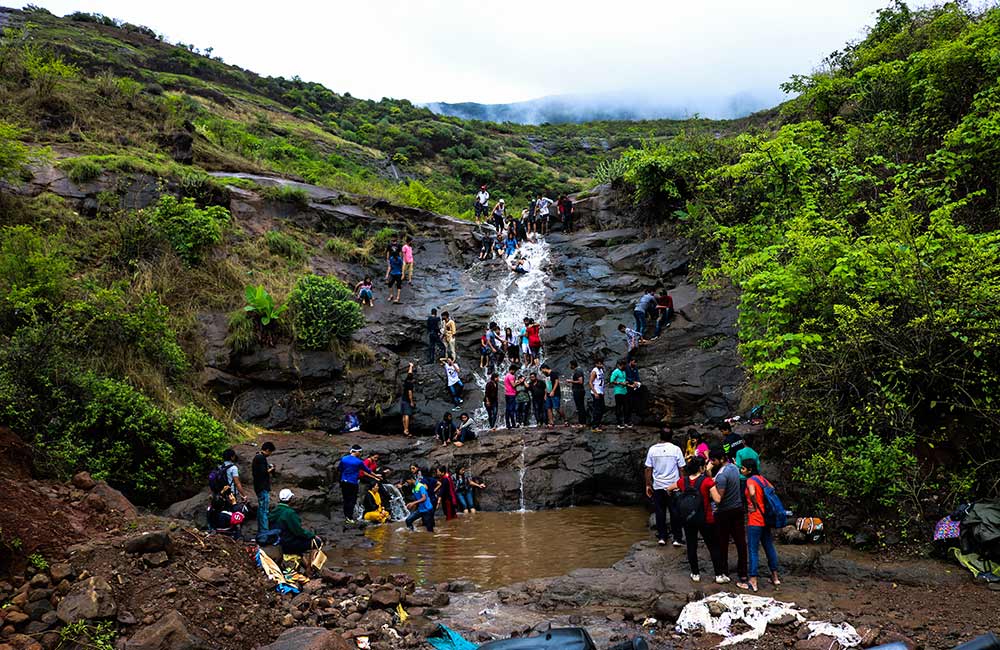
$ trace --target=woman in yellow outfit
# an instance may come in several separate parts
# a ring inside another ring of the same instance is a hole
[[[372,483],[363,500],[364,510],[365,510],[364,519],[367,521],[380,524],[384,523],[390,518],[390,514],[383,505],[379,483]]]

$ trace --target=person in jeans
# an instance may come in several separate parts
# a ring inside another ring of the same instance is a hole
[[[710,450],[710,459],[716,485],[711,492],[712,499],[716,504],[715,520],[719,537],[719,556],[721,565],[725,570],[721,577],[717,577],[716,582],[721,584],[730,581],[728,557],[730,539],[736,545],[738,559],[737,566],[738,579],[736,586],[742,589],[748,589],[747,545],[742,498],[740,491],[740,473],[736,466],[729,462],[729,457],[721,447],[715,447]]]
[[[764,490],[772,485],[760,474],[757,461],[752,458],[744,458],[739,471],[746,479],[746,498],[748,514],[747,532],[749,556],[749,587],[754,592],[758,592],[758,568],[759,546],[763,545],[771,574],[771,583],[776,586],[781,584],[779,577],[779,562],[770,527],[765,520]]]
[[[498,373],[493,372],[484,390],[484,406],[487,412],[489,426],[491,432],[496,432],[499,407],[498,396],[499,398],[499,386],[500,382]]]
[[[572,395],[576,409],[578,420],[577,428],[584,428],[588,423],[588,414],[585,399],[585,382],[584,373],[575,360],[571,360],[570,365],[572,375],[570,381]]]
[[[516,374],[518,367],[513,364],[509,366],[508,371],[504,378],[505,414],[505,423],[507,429],[511,429],[516,428],[517,424],[517,389],[516,391],[517,379]]]
[[[453,359],[457,359],[456,346],[457,325],[447,310],[442,313],[442,320],[443,340],[447,355]]]
[[[459,501],[465,512],[474,514],[476,511],[474,489],[485,489],[486,485],[480,482],[468,472],[466,467],[461,467],[455,477],[455,484]]]
[[[441,338],[442,321],[438,315],[437,308],[431,310],[426,322],[428,337],[428,363],[433,363],[438,356],[438,349],[440,348],[442,354],[446,353],[445,346]]]
[[[415,476],[411,476],[405,482],[410,488],[413,500],[406,504],[406,508],[413,511],[406,519],[405,524],[409,530],[414,530],[413,524],[417,519],[421,519],[427,532],[433,532],[434,528],[434,517],[435,505],[432,501],[427,486]]]
[[[408,437],[412,437],[409,429],[410,421],[415,412],[414,383],[414,364],[410,362],[403,384],[400,406],[404,436]]]
[[[640,337],[645,337],[648,314],[654,306],[656,301],[655,296],[651,290],[647,290],[637,302],[633,313],[636,325],[635,329],[638,333]]]
[[[712,478],[705,474],[706,462],[704,458],[695,457],[688,461],[684,469],[686,476],[678,481],[678,499],[688,490],[696,490],[701,501],[701,508],[692,519],[683,522],[684,532],[687,544],[687,552],[692,581],[700,582],[700,569],[697,550],[699,532],[709,552],[716,577],[724,576],[725,570],[721,565],[713,515],[711,504],[711,491],[715,484]]]
[[[367,470],[361,457],[362,447],[353,444],[348,454],[340,459],[340,483],[343,499],[343,511],[346,523],[355,524],[354,513],[359,491],[359,483],[361,478],[369,478],[375,481],[381,481],[381,475],[371,473]]]
[[[674,310],[672,297],[661,287],[656,297],[656,311],[657,315],[653,339],[658,338],[665,327],[669,327]]]
[[[641,386],[637,360],[633,358],[629,360],[625,370],[628,393],[628,398],[629,406],[626,427],[633,428],[633,421],[640,418],[638,417],[640,403],[639,390]]]
[[[649,447],[645,461],[646,496],[653,499],[658,540],[659,545],[667,545],[667,529],[666,516],[668,511],[673,544],[676,548],[683,546],[684,533],[681,518],[677,509],[676,494],[681,470],[686,466],[682,450],[672,442],[673,432],[668,428],[663,428],[660,433],[660,442]]]
[[[591,395],[591,423],[592,431],[597,432],[602,432],[601,426],[605,409],[604,392],[605,394],[605,382],[604,364],[602,359],[598,359],[590,373],[588,384]]]
[[[453,402],[454,406],[453,410],[457,410],[463,402],[462,396],[464,385],[460,378],[460,373],[461,369],[451,356],[440,359],[446,373],[447,386]]]
[[[625,360],[619,359],[614,370],[611,375],[609,380],[614,394],[614,404],[616,421],[618,430],[624,428],[626,422],[630,422],[631,417],[629,409],[630,401],[628,395],[628,388],[625,370],[626,364]]]
[[[267,441],[261,445],[260,451],[255,454],[252,463],[252,475],[254,491],[258,499],[257,521],[259,533],[270,529],[268,518],[270,504],[271,478],[274,466],[268,462],[268,458],[273,454],[276,448],[273,442]]]

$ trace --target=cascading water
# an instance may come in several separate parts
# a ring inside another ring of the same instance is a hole
[[[509,326],[516,337],[521,332],[525,316],[531,318],[544,326],[545,322],[547,265],[551,246],[542,238],[538,237],[533,241],[524,242],[519,250],[520,256],[527,261],[528,273],[516,273],[509,270],[501,275],[496,290],[496,304],[488,322],[479,325],[483,331],[490,322],[497,322],[502,333]],[[488,430],[488,419],[485,407],[479,407],[472,416],[477,431]],[[475,381],[481,390],[485,389],[488,378],[488,369],[478,369],[475,375]],[[506,260],[490,260],[487,264],[507,264]],[[499,374],[503,375],[502,369],[498,369]],[[501,422],[504,414],[500,413]],[[544,342],[544,330],[542,336]]]
[[[527,512],[525,498],[524,481],[526,473],[526,442],[522,436],[522,441],[521,460],[519,472],[519,508],[518,512],[523,513]]]
[[[385,490],[390,494],[390,500],[389,509],[392,521],[399,521],[403,520],[408,516],[409,512],[406,507],[404,498],[396,486],[390,483],[384,483]]]

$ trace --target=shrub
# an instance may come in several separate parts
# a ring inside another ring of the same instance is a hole
[[[29,152],[28,147],[18,140],[25,134],[24,130],[6,122],[0,121],[0,180],[12,181],[18,179],[29,158]]]
[[[279,231],[273,230],[265,233],[265,239],[267,246],[271,253],[282,256],[291,261],[300,264],[306,261],[307,255],[303,244],[289,235]]]
[[[72,182],[79,185],[93,180],[99,177],[104,171],[103,167],[96,161],[90,158],[84,157],[70,158],[64,160],[59,163],[60,168],[67,172],[67,175]]]
[[[54,311],[68,285],[70,265],[67,259],[52,243],[29,226],[15,226],[0,229],[0,329],[5,331],[12,325],[38,315],[39,311],[46,313]]]
[[[375,234],[372,238],[373,245],[377,248],[385,248],[393,238],[397,236],[397,234],[395,230],[389,227],[384,227],[375,233]]]
[[[406,187],[405,196],[406,203],[414,207],[430,211],[441,211],[442,207],[442,202],[435,194],[419,181],[414,179],[409,181]]]
[[[256,324],[249,314],[245,309],[239,309],[227,314],[227,332],[226,343],[235,354],[242,354],[252,352],[257,342]]]
[[[210,206],[203,209],[198,208],[192,198],[178,199],[169,195],[163,195],[151,213],[151,221],[160,229],[164,236],[181,258],[189,264],[195,264],[200,261],[205,249],[220,242],[224,225],[228,223],[230,215],[228,210],[220,206]]]
[[[178,409],[173,416],[173,436],[178,458],[181,462],[177,468],[183,476],[197,476],[207,466],[220,457],[227,445],[228,435],[223,425],[208,413],[196,406],[189,405]]]
[[[310,200],[309,194],[304,189],[292,186],[282,185],[268,187],[264,187],[260,189],[260,193],[265,198],[273,201],[293,204],[301,208],[308,207]]]
[[[330,252],[340,259],[346,260],[350,259],[356,247],[354,243],[340,237],[331,237],[325,244],[326,250]]]
[[[347,286],[337,279],[309,274],[299,279],[289,299],[293,309],[293,327],[296,340],[305,349],[326,349],[334,338],[345,339],[364,324],[364,318],[359,304],[353,300],[353,294]]]

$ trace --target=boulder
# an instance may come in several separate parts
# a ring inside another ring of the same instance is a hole
[[[53,563],[49,569],[49,574],[54,584],[59,584],[64,580],[73,578],[76,574],[75,571],[71,565],[67,563]]]
[[[324,628],[312,627],[297,627],[283,632],[273,643],[261,647],[260,650],[353,650],[353,645],[348,643],[336,632]]]
[[[129,518],[133,518],[137,516],[137,511],[134,505],[119,491],[111,487],[105,481],[98,481],[86,497],[85,502],[99,512],[117,512]]]
[[[400,594],[398,590],[394,588],[377,589],[372,595],[369,601],[369,606],[382,609],[393,608],[400,604]]]
[[[87,471],[81,471],[73,476],[71,482],[73,486],[81,490],[88,491],[95,487],[97,483]]]
[[[228,580],[228,570],[221,567],[211,566],[207,566],[200,569],[196,574],[199,579],[214,585],[224,585]]]
[[[676,621],[687,602],[686,596],[683,594],[671,593],[667,592],[660,595],[656,600],[653,606],[653,616],[660,621],[671,622]]]
[[[195,636],[188,630],[185,618],[174,609],[166,613],[155,623],[139,630],[125,643],[124,650],[193,650],[197,648],[207,647]]]
[[[97,619],[110,617],[116,615],[117,607],[111,587],[103,577],[94,576],[80,582],[73,586],[69,593],[61,599],[56,610],[60,619],[67,624],[83,619]]]
[[[163,530],[144,533],[144,534],[131,538],[125,542],[125,549],[127,553],[137,555],[169,551],[171,547],[171,540],[169,531]]]

